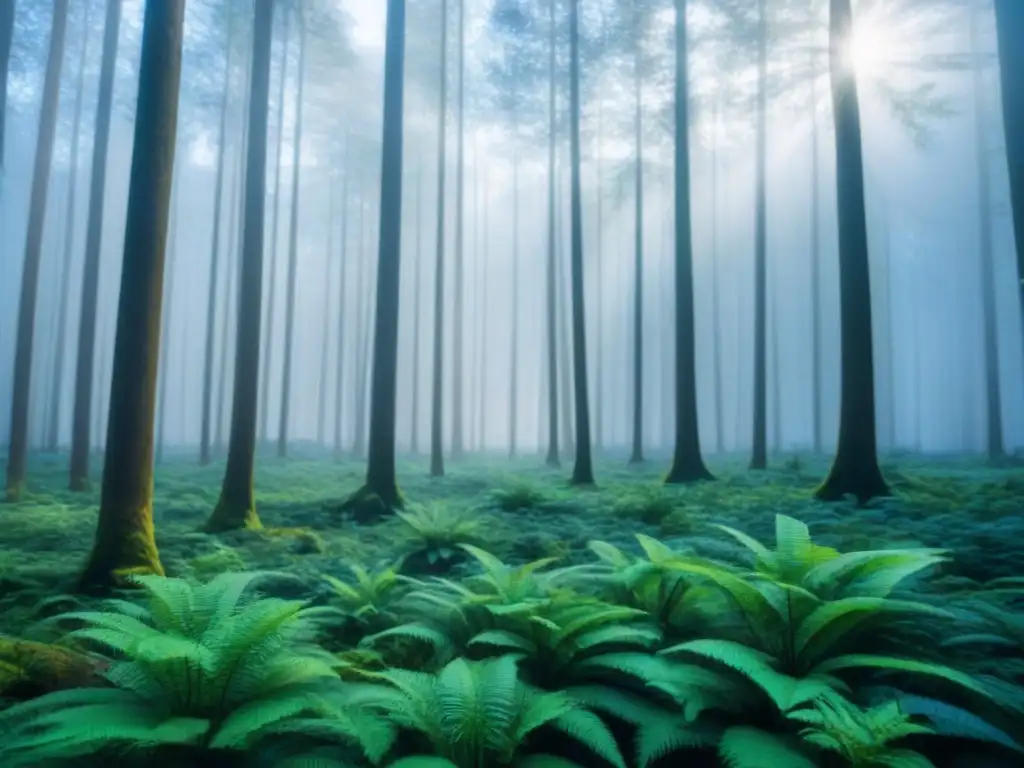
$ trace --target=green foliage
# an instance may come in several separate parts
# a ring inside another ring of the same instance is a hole
[[[618,516],[638,520],[649,525],[660,525],[676,508],[677,499],[672,491],[658,486],[640,486],[624,494],[615,501],[613,512]]]
[[[188,563],[193,576],[199,581],[207,581],[221,574],[233,571],[243,571],[246,566],[244,561],[237,551],[229,547],[219,547],[212,552],[192,558]]]
[[[329,575],[324,575],[324,579],[333,589],[335,602],[347,613],[356,618],[363,618],[369,616],[378,616],[387,612],[402,595],[405,590],[405,586],[395,567],[389,567],[372,573],[357,564],[349,563],[348,567],[353,573],[355,580],[351,585]]]
[[[5,733],[0,761],[6,766],[33,765],[48,759],[70,759],[113,746],[150,749],[172,746],[214,750],[247,749],[262,738],[319,706],[318,692],[326,681],[337,681],[331,656],[313,642],[318,628],[318,609],[307,608],[302,602],[249,596],[248,592],[261,573],[229,573],[199,587],[184,580],[145,576],[134,577],[147,596],[146,606],[114,599],[105,611],[74,612],[57,618],[80,626],[69,633],[68,640],[96,647],[108,661],[103,674],[110,687],[55,692],[4,712],[0,728]],[[361,730],[353,729],[350,736],[358,744]]]
[[[408,511],[399,511],[395,513],[407,526],[405,542],[406,555],[403,565],[408,568],[410,562],[426,569],[443,569],[459,559],[463,552],[458,547],[463,544],[483,544],[482,528],[479,519],[469,518],[468,513],[454,512],[450,506],[442,504],[428,504],[416,507]]]
[[[424,736],[435,754],[444,760],[418,760],[398,761],[393,766],[453,766],[457,768],[481,768],[494,765],[535,766],[547,765],[568,768],[577,764],[546,755],[526,756],[525,749],[526,738],[542,727],[549,726],[578,741],[597,756],[620,768],[625,768],[626,764],[611,733],[598,717],[581,707],[566,693],[541,691],[525,684],[518,678],[515,657],[505,656],[493,660],[474,662],[461,659],[453,660],[436,675],[402,670],[391,670],[378,677],[392,689],[386,694],[375,690],[369,697],[378,696],[376,703],[397,726]]]
[[[532,483],[516,479],[507,486],[495,489],[492,493],[492,497],[500,510],[507,512],[515,512],[523,510],[530,510],[538,508],[548,500],[548,495],[538,486]]]

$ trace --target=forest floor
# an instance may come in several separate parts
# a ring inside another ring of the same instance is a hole
[[[463,519],[454,538],[478,544],[512,563],[557,555],[565,564],[591,560],[586,544],[595,538],[638,552],[635,533],[650,535],[676,549],[689,548],[709,557],[743,558],[741,546],[712,527],[716,523],[735,527],[766,542],[773,541],[774,515],[783,512],[807,523],[816,542],[844,550],[918,545],[949,548],[953,557],[937,584],[946,588],[1024,572],[1024,464],[1018,460],[997,468],[969,458],[888,457],[882,465],[894,495],[860,509],[851,502],[822,504],[811,496],[827,469],[827,462],[803,457],[779,458],[768,472],[749,472],[740,457],[711,459],[708,464],[719,480],[688,487],[666,488],[660,482],[669,461],[664,456],[635,467],[607,459],[597,463],[597,489],[571,489],[568,468],[547,469],[537,457],[514,460],[479,457],[450,463],[446,478],[429,478],[426,458],[400,461],[400,481],[411,510],[425,504],[430,511],[452,512]],[[297,593],[306,596],[329,592],[322,574],[349,579],[348,562],[370,567],[385,565],[422,550],[425,538],[399,517],[359,526],[332,510],[362,483],[365,464],[356,460],[339,461],[309,447],[296,449],[294,459],[258,458],[255,486],[258,508],[265,529],[210,535],[197,531],[218,500],[223,461],[200,468],[192,455],[167,455],[156,473],[154,511],[158,544],[167,575],[209,577],[224,570],[263,569],[287,571],[300,577]],[[39,454],[32,458],[27,492],[21,503],[0,506],[0,632],[15,633],[36,613],[32,606],[42,598],[61,594],[83,563],[93,540],[100,486],[87,494],[66,491],[67,457]],[[437,527],[453,528],[450,514]]]

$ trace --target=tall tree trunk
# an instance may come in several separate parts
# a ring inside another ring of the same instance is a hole
[[[34,165],[27,234],[20,293],[13,381],[11,425],[6,482],[7,501],[18,502],[25,480],[28,448],[28,431],[31,379],[38,283],[44,225],[57,119],[68,7],[68,0],[54,0],[49,52],[43,88],[38,141]]]
[[[750,469],[762,470],[767,468],[767,422],[766,311],[767,295],[766,276],[766,230],[767,226],[766,201],[767,65],[767,35],[766,0],[758,0],[759,27],[758,42],[758,70],[756,152],[755,231],[754,364],[753,440]]]
[[[573,457],[575,453],[573,434],[573,397],[572,393],[573,381],[570,375],[572,352],[571,318],[573,310],[571,300],[571,259],[565,259],[564,209],[559,205],[556,215],[556,259],[558,266],[556,282],[560,300],[557,305],[557,316],[559,339],[558,348],[558,365],[562,375],[559,379],[559,392],[561,399],[560,417],[564,450],[569,457]]]
[[[180,206],[182,181],[180,171],[172,181],[172,200],[169,224],[169,230],[165,271],[166,277],[166,289],[163,302],[160,351],[158,373],[156,463],[161,464],[165,445],[167,424],[166,415],[171,320],[172,316],[176,266],[178,258],[178,233],[177,228],[180,223]]]
[[[483,189],[482,221],[480,265],[480,284],[479,289],[481,311],[479,320],[480,328],[480,346],[478,392],[478,411],[479,451],[486,451],[487,440],[488,388],[488,351],[490,342],[489,335],[489,283],[488,279],[490,255],[489,213],[490,207],[490,189],[485,165],[482,170],[483,178],[481,185]]]
[[[70,487],[72,491],[83,491],[89,488],[89,451],[96,343],[96,328],[100,264],[106,188],[107,162],[113,102],[113,94],[122,7],[122,0],[107,0],[99,90],[93,146],[93,161],[92,165],[78,340],[70,468]]]
[[[718,236],[719,202],[719,155],[720,103],[717,98],[714,103],[712,121],[711,174],[710,190],[711,206],[711,243],[710,252],[712,275],[711,300],[712,304],[713,364],[715,399],[715,452],[721,454],[724,450],[724,407],[722,359],[722,335],[720,305],[721,300],[720,257]]]
[[[1014,228],[1017,258],[1017,268],[1022,324],[1024,324],[1024,47],[1021,43],[1024,38],[1024,5],[1016,0],[994,0],[1000,71],[1003,122],[1010,182],[1012,219]]]
[[[772,404],[772,428],[773,432],[772,443],[773,450],[777,453],[782,451],[783,436],[782,389],[780,355],[781,332],[779,327],[778,286],[777,270],[773,269],[771,282],[772,290],[770,298],[771,304],[770,318],[771,336]]]
[[[438,155],[437,208],[433,337],[430,476],[435,477],[444,476],[443,441],[444,333],[445,233],[446,129],[447,105],[447,12],[448,0],[442,0],[441,5],[440,77],[438,123]]]
[[[520,180],[518,120],[514,118],[512,140],[513,144],[512,223],[512,265],[511,313],[510,378],[509,421],[510,436],[509,447],[509,458],[515,457],[518,449],[518,429],[519,335],[519,263],[520,259],[519,248],[519,214]]]
[[[353,346],[355,363],[353,394],[355,417],[353,425],[352,453],[361,457],[365,447],[366,415],[365,401],[366,397],[367,365],[363,340],[368,331],[369,288],[365,277],[367,260],[365,230],[366,206],[365,201],[360,198],[356,226],[357,233],[356,240],[356,323]]]
[[[411,406],[411,421],[410,446],[412,454],[418,454],[420,446],[419,434],[421,358],[421,336],[420,331],[422,295],[423,226],[423,203],[424,195],[422,165],[422,160],[417,162],[416,233],[416,243],[414,273],[414,294],[413,327],[414,331]]]
[[[7,107],[9,68],[12,45],[16,0],[9,0],[0,5],[0,171],[4,169],[5,147],[5,130]]]
[[[877,462],[870,278],[859,104],[855,75],[843,52],[854,27],[850,0],[830,0],[830,62],[835,133],[840,265],[841,359],[841,398],[838,449],[831,471],[816,495],[823,500],[839,500],[850,493],[862,503],[874,497],[888,495],[888,489]]]
[[[453,329],[452,380],[452,422],[451,455],[458,459],[464,452],[463,420],[465,404],[463,400],[463,379],[465,375],[463,356],[465,319],[464,314],[464,243],[465,217],[464,213],[465,161],[464,154],[465,132],[464,124],[465,102],[464,84],[465,74],[465,0],[459,0],[458,47],[459,51],[457,132],[455,238]]]
[[[367,477],[365,486],[350,499],[346,506],[354,509],[357,505],[376,513],[402,506],[403,501],[397,486],[395,460],[396,403],[401,251],[400,245],[402,206],[402,177],[405,39],[405,0],[388,0],[385,52],[384,94],[378,268],[371,412]]]
[[[638,28],[633,31],[636,36],[634,56],[634,85],[635,107],[634,123],[636,162],[634,201],[634,284],[633,329],[633,379],[632,383],[633,405],[632,447],[629,463],[634,464],[643,463],[643,418],[644,412],[643,383],[643,340],[644,336],[643,319],[644,241],[644,213],[643,132],[641,42]]]
[[[335,378],[336,383],[335,398],[334,449],[337,456],[342,454],[344,372],[344,355],[346,344],[345,334],[346,290],[346,270],[348,258],[349,177],[349,152],[351,144],[351,135],[346,133],[343,166],[342,200],[339,266],[339,280],[336,290],[338,305],[337,328],[338,339]]]
[[[295,323],[296,280],[297,276],[299,199],[301,182],[301,148],[303,125],[303,97],[305,77],[306,35],[305,26],[300,14],[298,29],[299,35],[299,57],[295,109],[295,124],[292,160],[293,167],[289,241],[289,258],[288,262],[282,388],[277,445],[277,455],[281,458],[286,457],[291,407],[291,392]]]
[[[276,156],[270,250],[270,262],[268,272],[268,295],[266,317],[262,346],[263,356],[261,379],[259,414],[260,423],[259,432],[259,442],[266,443],[269,439],[269,396],[271,388],[271,366],[274,348],[274,321],[276,309],[277,263],[279,248],[278,230],[280,214],[280,198],[284,124],[284,109],[290,35],[291,5],[286,5],[284,9],[284,27],[282,37],[281,71],[278,92]]]
[[[590,485],[594,483],[591,448],[588,390],[588,371],[586,353],[586,319],[584,297],[582,201],[581,176],[580,127],[580,64],[579,39],[579,0],[573,0],[570,9],[570,114],[571,188],[572,270],[573,345],[576,444],[575,463],[571,482],[575,485]]]
[[[692,226],[690,208],[689,100],[687,25],[686,18],[687,0],[675,0],[676,19],[675,24],[676,50],[675,83],[675,164],[674,168],[675,264],[675,444],[673,462],[666,483],[684,483],[712,478],[701,457],[697,413]]]
[[[992,226],[990,174],[990,149],[984,97],[985,83],[980,62],[982,55],[979,39],[979,8],[973,7],[969,10],[970,18],[969,25],[973,67],[973,86],[978,196],[978,227],[981,276],[986,396],[986,449],[989,460],[998,460],[1005,456],[1002,422],[1002,398],[1000,376],[1000,359],[997,312],[996,273]]]
[[[327,399],[329,358],[330,324],[325,322],[321,330],[321,339],[320,370],[318,398],[317,441],[321,447],[325,447],[325,439],[327,416]],[[326,251],[326,263],[324,279],[323,308],[323,316],[328,318],[332,287],[331,274],[334,250],[335,208],[336,186],[333,176],[329,179]]]
[[[823,344],[823,328],[821,282],[821,244],[820,183],[819,130],[817,86],[817,56],[813,54],[811,64],[811,106],[810,113],[812,125],[811,138],[811,198],[810,215],[811,219],[810,270],[812,309],[811,326],[812,416],[813,448],[815,455],[821,455],[824,449],[823,420],[823,389],[821,352]]]
[[[65,357],[66,351],[67,312],[69,301],[71,264],[74,253],[78,167],[82,108],[84,97],[84,77],[90,27],[89,18],[89,8],[87,4],[83,6],[83,24],[74,104],[67,199],[65,215],[64,250],[60,281],[60,291],[54,364],[47,443],[50,450],[56,451],[59,446]]]
[[[164,265],[176,141],[185,0],[146,3],[145,10],[134,143],[111,393],[112,404],[107,429],[107,458],[104,469],[97,530],[93,549],[78,584],[81,589],[105,588],[116,584],[125,572],[163,573],[155,543],[152,512],[153,478],[153,439]]]
[[[229,12],[228,28],[225,52],[225,68],[223,89],[221,101],[214,197],[213,224],[210,266],[208,282],[205,350],[204,356],[200,450],[200,465],[208,465],[211,458],[210,446],[212,410],[216,307],[220,256],[221,224],[225,166],[227,152],[226,144],[228,109],[231,87],[234,14]],[[238,198],[234,197],[233,206],[238,207]],[[221,351],[222,356],[226,356],[226,350]]]
[[[549,0],[549,105],[548,210],[546,300],[548,427],[546,465],[554,467],[560,466],[560,457],[558,423],[558,372],[557,349],[557,282],[556,255],[558,251],[556,244],[556,147],[557,133],[556,110],[556,16],[557,0]]]
[[[244,221],[233,391],[231,429],[226,469],[220,499],[205,527],[208,532],[260,527],[252,485],[256,443],[262,294],[268,105],[274,0],[255,0],[254,27],[247,108],[246,166],[244,192]]]
[[[604,308],[603,301],[604,286],[603,275],[604,268],[603,245],[604,228],[603,205],[604,196],[603,153],[604,124],[603,115],[603,99],[599,96],[597,100],[597,143],[595,163],[596,167],[596,233],[596,287],[595,376],[594,439],[595,448],[600,454],[604,447]]]

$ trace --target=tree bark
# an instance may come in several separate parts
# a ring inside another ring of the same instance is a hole
[[[592,485],[594,481],[591,451],[588,390],[588,370],[586,352],[586,320],[584,296],[582,203],[580,133],[580,93],[579,0],[572,0],[570,22],[570,115],[572,263],[573,346],[575,411],[575,463],[571,481],[573,485]]]
[[[446,140],[447,92],[447,10],[448,0],[442,0],[441,6],[440,99],[438,116],[438,156],[437,211],[434,297],[432,398],[431,411],[431,440],[430,473],[432,477],[444,476],[443,440],[444,330],[445,234]]]
[[[411,451],[414,455],[419,453],[419,430],[421,359],[421,337],[419,326],[421,319],[422,289],[423,231],[423,185],[422,160],[417,162],[416,234],[416,244],[414,274],[414,299],[413,320],[414,338],[411,404],[411,420],[410,443]]]
[[[169,230],[165,271],[166,277],[166,288],[163,303],[160,352],[158,374],[157,428],[156,463],[160,464],[162,460],[166,441],[166,410],[168,383],[168,369],[171,323],[175,282],[175,272],[178,254],[178,233],[177,228],[180,222],[180,205],[182,180],[180,171],[172,182],[172,199],[169,223]]]
[[[633,404],[632,447],[629,464],[643,463],[643,418],[644,414],[643,379],[643,340],[644,336],[643,319],[644,237],[644,204],[642,79],[641,58],[642,45],[638,23],[634,20],[635,49],[634,54],[634,87],[635,105],[634,126],[636,153],[636,165],[634,201],[634,282],[633,331]]]
[[[1000,375],[1000,356],[997,311],[996,272],[994,253],[990,176],[990,150],[984,96],[985,83],[980,62],[982,55],[979,39],[978,21],[979,9],[973,6],[969,11],[970,42],[973,60],[973,87],[978,196],[977,214],[981,278],[981,296],[983,319],[986,405],[986,450],[989,461],[998,461],[1005,456],[1004,438],[1002,426],[1002,399]]]
[[[74,250],[79,152],[82,108],[84,97],[84,74],[88,48],[89,25],[89,6],[83,5],[83,26],[79,59],[79,73],[76,81],[66,210],[65,222],[63,262],[60,279],[60,295],[58,313],[49,425],[47,443],[50,450],[56,451],[59,445],[63,391],[64,367],[66,351],[67,312],[69,301],[71,266]]]
[[[712,274],[711,296],[712,310],[713,354],[715,400],[715,452],[721,454],[724,450],[724,406],[722,360],[722,335],[720,306],[721,292],[718,231],[719,211],[719,157],[720,101],[714,101],[712,132],[710,196],[711,200],[711,239],[710,254]]]
[[[334,449],[337,456],[342,454],[342,440],[344,392],[344,355],[346,343],[345,335],[346,289],[345,275],[348,258],[349,177],[349,153],[352,137],[346,133],[343,166],[342,200],[339,266],[339,281],[337,287],[338,311],[337,329],[338,339],[335,378],[336,383],[335,400]]]
[[[1017,263],[1018,288],[1020,299],[1022,325],[1024,325],[1024,44],[1024,5],[1017,0],[994,0],[1000,71],[1003,122],[1011,193],[1011,212],[1015,235]]]
[[[512,224],[512,262],[511,313],[512,317],[510,351],[509,443],[509,457],[514,459],[518,450],[518,395],[519,367],[518,363],[519,351],[519,263],[520,259],[519,248],[519,208],[520,186],[518,120],[513,118],[513,142]]]
[[[753,435],[750,470],[762,470],[767,468],[767,425],[766,310],[767,293],[766,278],[766,202],[767,64],[767,33],[766,0],[759,0],[758,69],[756,148],[755,215],[754,326]]]
[[[0,4],[0,171],[4,169],[5,147],[5,130],[7,107],[9,69],[16,5],[16,0],[10,0]]]
[[[823,423],[823,387],[821,365],[821,356],[823,329],[821,283],[820,269],[821,263],[820,167],[819,146],[819,126],[817,106],[817,56],[812,56],[811,95],[811,200],[810,213],[811,221],[810,274],[812,306],[811,328],[812,412],[813,448],[815,455],[821,455],[824,448]]]
[[[266,318],[263,339],[263,360],[262,364],[259,415],[260,420],[259,441],[265,444],[269,439],[269,399],[274,342],[274,320],[276,309],[277,259],[279,248],[278,228],[280,215],[280,200],[282,157],[283,151],[285,87],[287,80],[287,72],[290,28],[291,6],[285,6],[280,79],[278,93],[276,152],[272,223],[271,228],[270,261],[268,272],[268,294]]]
[[[603,202],[604,196],[604,181],[602,156],[604,135],[603,100],[598,95],[597,104],[597,143],[595,163],[596,167],[596,233],[596,308],[597,312],[595,336],[595,397],[594,420],[594,443],[599,455],[604,449],[604,310],[603,306],[604,282],[603,278],[604,264],[604,251],[603,247],[604,227]]]
[[[458,47],[459,51],[457,141],[456,178],[455,244],[452,370],[452,421],[451,454],[454,458],[460,458],[464,452],[463,420],[465,407],[463,389],[465,372],[464,353],[464,334],[465,324],[464,297],[465,285],[464,266],[465,208],[464,199],[465,177],[465,161],[464,154],[465,132],[464,122],[465,112],[465,0],[459,0]]]
[[[665,483],[683,483],[711,479],[700,452],[699,429],[697,418],[692,226],[690,208],[689,100],[687,30],[687,0],[675,0],[676,19],[675,24],[676,49],[675,84],[675,165],[674,169],[675,241],[675,393],[676,402],[674,459]]]
[[[133,155],[111,391],[111,401],[98,524],[94,547],[79,581],[80,589],[105,588],[118,584],[126,573],[163,573],[155,543],[152,513],[154,416],[163,293],[163,277],[176,141],[185,0],[151,0],[145,8]]]
[[[266,162],[269,84],[274,0],[255,0],[255,17],[248,101],[243,237],[234,378],[233,389],[231,429],[226,469],[220,499],[205,527],[208,532],[260,527],[252,485],[256,441],[257,395],[259,376],[266,176]]]
[[[20,294],[13,379],[11,422],[6,483],[6,497],[9,502],[16,502],[20,499],[25,479],[28,448],[28,432],[31,380],[38,284],[43,234],[56,128],[67,21],[68,0],[54,0],[49,52],[43,87],[38,143],[36,148]]]
[[[358,513],[360,508],[378,514],[385,510],[403,506],[396,479],[395,448],[398,335],[400,308],[400,277],[401,258],[400,237],[402,209],[402,174],[406,0],[388,0],[385,52],[384,94],[378,271],[372,383],[371,395],[369,449],[366,484],[344,505]]]
[[[234,14],[229,12],[225,57],[225,71],[219,122],[217,163],[214,192],[213,226],[207,300],[206,333],[203,375],[202,408],[200,446],[200,465],[208,465],[211,458],[210,446],[212,410],[216,307],[220,256],[221,224],[226,152],[227,117],[231,87]],[[238,206],[237,196],[233,201],[233,206]],[[226,351],[222,350],[221,355],[225,355]]]
[[[70,490],[83,491],[89,488],[89,458],[91,416],[96,348],[96,332],[99,277],[110,130],[113,102],[113,94],[122,7],[122,0],[107,0],[99,90],[93,146],[93,156],[79,326],[70,466]]]
[[[321,330],[321,351],[319,363],[320,369],[318,396],[317,442],[321,447],[325,447],[325,440],[327,416],[327,399],[329,360],[330,325],[325,322]],[[336,186],[333,175],[329,180],[326,248],[326,265],[324,277],[323,308],[323,317],[329,317],[329,311],[332,285],[331,274],[334,250],[335,210]]]
[[[837,195],[839,235],[841,337],[841,395],[838,449],[829,475],[815,494],[823,500],[837,500],[852,494],[861,504],[874,497],[888,495],[888,489],[877,462],[870,276],[865,204],[860,114],[856,80],[852,68],[844,57],[843,50],[854,26],[850,0],[830,0],[830,61],[836,152]]]
[[[280,459],[286,456],[291,410],[291,393],[295,322],[295,311],[298,247],[298,228],[301,169],[301,146],[303,126],[303,99],[305,75],[306,33],[301,15],[299,21],[299,58],[295,110],[296,115],[292,159],[293,166],[289,240],[289,258],[288,262],[282,388],[277,445],[277,454]]]
[[[558,371],[557,348],[557,307],[556,232],[556,142],[557,134],[556,111],[556,12],[557,0],[549,0],[549,94],[548,195],[546,302],[548,433],[547,439],[548,443],[546,462],[547,466],[556,467],[560,465],[559,431],[558,424]]]

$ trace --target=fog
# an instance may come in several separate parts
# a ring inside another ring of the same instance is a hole
[[[1006,451],[1024,447],[1024,362],[992,12],[980,12],[980,53],[964,67],[903,67],[900,61],[970,55],[970,3],[948,3],[926,23],[865,22],[858,62],[870,246],[879,449],[886,451],[983,453],[988,429],[981,227],[992,227],[1001,414]],[[454,22],[450,32],[445,245],[445,435],[450,440],[452,408],[460,408],[469,450],[508,451],[511,443],[510,398],[516,398],[516,451],[529,454],[546,446],[547,81],[544,73],[521,86],[530,103],[518,112],[518,142],[495,67],[505,44],[491,20],[491,0],[467,0],[463,315],[455,317],[457,40]],[[384,18],[380,0],[346,0],[336,38],[310,36],[301,145],[289,440],[333,443],[340,401],[343,450],[363,450],[377,257]],[[767,400],[769,448],[775,453],[814,449],[812,263],[818,258],[821,290],[820,367],[823,450],[833,450],[839,424],[839,298],[834,149],[827,58],[815,74],[767,100]],[[753,435],[755,114],[741,105],[714,109],[715,93],[742,91],[752,64],[716,52],[714,39],[693,48],[691,135],[700,432],[705,452],[749,452]],[[168,451],[197,452],[201,429],[224,30],[217,28],[205,2],[189,0],[165,292],[158,432]],[[584,263],[594,447],[609,453],[627,450],[632,434],[634,216],[631,64],[610,54],[592,63],[583,90]],[[45,224],[30,403],[30,442],[42,449],[55,425],[59,449],[69,445],[103,14],[98,0],[72,2]],[[428,449],[437,213],[438,22],[433,2],[409,0],[398,407],[398,450]],[[674,441],[673,154],[665,104],[670,101],[672,58],[659,60],[663,29],[650,31],[652,73],[645,83],[643,324],[644,440],[650,452],[668,451]],[[51,4],[20,0],[15,23],[0,224],[0,439],[8,438],[18,305]],[[103,228],[92,442],[104,441],[127,203],[142,5],[136,0],[124,3]],[[277,18],[272,62],[263,318],[272,314],[266,399],[267,441],[278,435],[281,404],[298,56],[294,38],[289,46],[282,122],[277,121],[283,33]],[[228,107],[213,371],[214,451],[222,453],[228,435],[240,248],[239,179],[251,23],[239,23]],[[561,420],[571,424],[569,274],[568,44],[560,39],[557,154],[558,328]],[[979,66],[992,211],[990,221],[979,210],[978,145],[973,66]],[[921,90],[942,107],[922,118],[923,133],[910,130],[891,93]],[[87,42],[76,192],[69,200],[75,91],[82,40]],[[813,123],[818,125],[820,250],[812,253]],[[463,397],[454,403],[452,355],[455,332],[463,334]],[[774,68],[785,69],[793,54],[781,43],[767,52]],[[583,2],[591,24],[602,3]],[[275,195],[278,146],[282,177]]]

